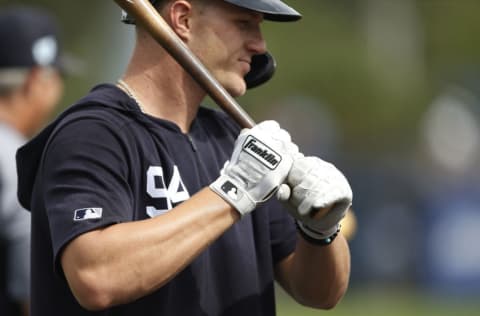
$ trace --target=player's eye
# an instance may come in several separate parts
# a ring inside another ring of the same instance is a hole
[[[253,22],[249,20],[237,20],[236,23],[238,27],[242,30],[247,30],[253,27]]]

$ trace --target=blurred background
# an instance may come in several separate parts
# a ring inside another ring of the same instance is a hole
[[[277,58],[278,67],[275,76],[268,84],[252,90],[238,101],[257,120],[276,119],[289,131],[305,153],[317,155],[336,164],[350,180],[354,193],[354,210],[358,225],[356,233],[350,241],[352,256],[352,276],[349,291],[341,303],[332,311],[316,311],[297,306],[279,289],[278,315],[478,315],[480,311],[480,246],[476,243],[480,238],[480,80],[480,0],[286,0],[305,16],[297,23],[264,23],[264,31],[270,52]],[[0,0],[1,6],[31,4],[48,8],[57,16],[62,27],[63,43],[77,69],[76,74],[67,78],[65,94],[60,111],[83,95],[98,82],[115,82],[124,69],[133,45],[133,29],[120,23],[120,11],[113,1],[84,0],[80,1],[43,0],[21,1]]]

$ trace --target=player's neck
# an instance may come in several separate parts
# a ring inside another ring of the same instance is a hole
[[[197,113],[200,103],[205,96],[205,92],[192,80],[190,76],[183,71],[178,64],[163,61],[154,66],[144,67],[140,67],[132,63],[122,79],[127,84],[128,88],[144,112],[152,116],[168,120],[176,123],[183,132],[188,132],[191,124]],[[142,72],[137,70],[142,68]]]

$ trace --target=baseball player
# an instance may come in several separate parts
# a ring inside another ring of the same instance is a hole
[[[32,315],[275,315],[274,284],[275,279],[301,304],[326,309],[333,307],[346,291],[350,270],[349,250],[338,224],[351,203],[352,193],[347,180],[334,166],[315,157],[304,157],[285,131],[274,121],[263,122],[250,129],[241,130],[225,113],[200,106],[206,92],[141,27],[137,27],[135,48],[128,67],[118,83],[98,85],[85,97],[69,108],[35,139],[18,152],[19,198],[32,213]],[[299,13],[279,0],[167,0],[152,2],[177,34],[233,96],[244,95],[247,85],[245,78],[251,70],[253,56],[266,54],[266,45],[259,27],[264,20],[293,21],[301,17]]]

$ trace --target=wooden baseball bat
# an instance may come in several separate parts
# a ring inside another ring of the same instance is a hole
[[[148,0],[114,0],[122,9],[135,19],[136,24],[140,25],[146,29],[149,33],[203,88],[217,104],[237,122],[242,128],[251,128],[256,124],[253,120],[213,76],[170,27]]]

